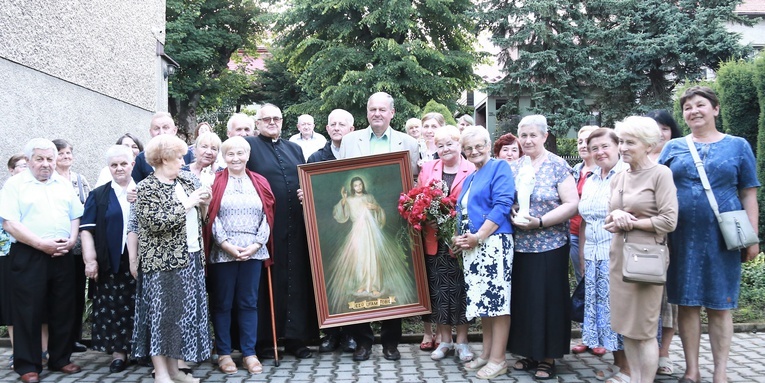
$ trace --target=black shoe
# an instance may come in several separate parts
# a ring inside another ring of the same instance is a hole
[[[358,345],[355,350],[353,354],[352,360],[355,361],[359,362],[360,361],[364,361],[368,360],[371,354],[371,348],[363,347],[365,346]]]
[[[75,342],[72,348],[72,352],[80,353],[81,352],[85,352],[87,351],[87,347],[79,342]]]
[[[127,362],[125,360],[119,359],[114,359],[111,363],[109,367],[110,372],[113,373],[118,373],[124,371],[127,366]]]
[[[335,351],[340,345],[340,336],[337,334],[330,334],[322,338],[319,349],[319,353],[331,352]]]
[[[383,347],[383,354],[384,358],[391,361],[395,361],[400,359],[400,353],[397,348],[398,347],[391,346],[389,347]]]
[[[265,346],[267,347],[263,347],[256,349],[256,355],[257,355],[259,359],[275,359],[275,354],[274,349],[273,347]]]
[[[341,348],[343,352],[354,352],[356,348],[357,344],[356,342],[351,335],[345,334],[341,337],[340,348]]]

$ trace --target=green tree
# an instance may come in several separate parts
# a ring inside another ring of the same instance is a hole
[[[225,105],[232,107],[246,102],[254,84],[253,79],[242,70],[234,71],[228,69],[227,65],[233,53],[242,48],[252,48],[255,44],[255,37],[263,30],[256,19],[263,13],[255,2],[247,0],[166,0],[166,52],[180,64],[180,70],[170,79],[169,90],[169,109],[177,120],[180,132],[187,132],[195,127],[198,109],[206,110],[215,109]]]
[[[760,113],[756,87],[754,81],[755,69],[753,61],[731,60],[724,63],[717,72],[717,89],[720,100],[723,124],[727,133],[745,138],[749,143],[757,155],[758,120]]]
[[[726,23],[752,24],[751,22],[735,14],[734,9],[742,0],[724,0],[699,2],[695,0],[634,0],[619,3],[618,11],[619,27],[610,32],[613,51],[618,53],[603,65],[609,73],[597,99],[605,122],[620,119],[629,114],[642,113],[652,109],[664,108],[671,104],[671,98],[676,85],[687,80],[699,80],[705,77],[705,68],[718,69],[721,63],[733,57],[743,57],[749,50],[739,44],[740,35],[726,30]]]
[[[479,5],[482,26],[492,33],[492,42],[501,49],[497,60],[504,65],[505,79],[488,87],[491,93],[505,95],[509,100],[498,112],[511,115],[530,113],[545,114],[554,134],[563,136],[569,127],[582,125],[591,113],[586,101],[590,89],[585,85],[591,82],[590,77],[597,73],[597,60],[591,60],[596,38],[586,32],[591,29],[584,1],[576,0],[561,2],[554,0],[483,0]],[[517,109],[521,97],[531,97],[531,107],[526,110]]]
[[[757,152],[761,154],[757,158],[757,174],[761,185],[765,185],[765,155],[762,154],[765,153],[765,54],[760,54],[754,61],[755,70],[754,81],[756,86],[760,112],[759,116],[758,125]],[[765,191],[763,186],[758,189],[758,203],[760,208],[759,223],[759,228],[760,242],[762,243],[765,236]]]
[[[426,114],[432,112],[437,112],[444,116],[445,122],[448,125],[458,125],[455,119],[453,116],[453,112],[449,110],[447,106],[439,103],[434,100],[430,100],[425,106],[422,110],[418,118],[420,118]]]
[[[474,24],[470,16],[473,6],[470,0],[434,0],[413,2],[401,0],[378,1],[360,0],[295,0],[279,19],[274,30],[281,31],[276,45],[281,47],[286,59],[285,63],[290,73],[297,77],[297,83],[304,94],[300,102],[286,109],[291,114],[308,113],[315,116],[324,116],[337,107],[345,109],[354,114],[357,128],[366,124],[366,102],[371,93],[384,90],[394,97],[396,113],[392,126],[402,128],[406,119],[420,114],[420,106],[433,99],[455,110],[454,103],[462,89],[476,89],[478,79],[473,73],[473,66],[479,58],[473,47],[474,37]]]
[[[516,114],[529,113],[545,114],[553,127],[553,132],[562,136],[570,127],[578,127],[588,120],[593,111],[600,111],[601,125],[610,125],[630,114],[641,114],[651,109],[669,107],[672,103],[671,97],[676,84],[704,77],[703,67],[716,69],[723,60],[745,54],[747,50],[738,45],[739,36],[726,30],[725,23],[751,23],[732,12],[740,0],[722,0],[703,2],[691,0],[574,0],[562,3],[552,0],[484,0],[480,3],[482,23],[492,32],[494,44],[501,48],[500,59],[508,76],[489,91],[509,97],[510,101],[503,107]],[[531,107],[526,110],[517,110],[519,97],[531,97]]]

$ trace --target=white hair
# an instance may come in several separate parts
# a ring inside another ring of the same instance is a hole
[[[111,160],[115,158],[119,158],[123,157],[128,159],[130,161],[134,161],[134,155],[132,149],[123,145],[114,145],[109,147],[105,153],[105,159],[108,166]]]
[[[523,127],[529,126],[533,126],[537,127],[542,134],[546,134],[548,129],[547,121],[545,116],[541,115],[529,115],[522,118],[518,125],[519,129]]]
[[[25,144],[23,152],[27,158],[31,161],[33,155],[35,150],[52,150],[54,154],[54,162],[57,157],[58,151],[54,143],[48,139],[42,138],[33,138]]]
[[[231,131],[233,127],[234,121],[239,120],[244,120],[247,122],[251,129],[255,129],[255,123],[252,117],[244,113],[234,113],[229,119],[227,123],[227,131],[229,132]]]

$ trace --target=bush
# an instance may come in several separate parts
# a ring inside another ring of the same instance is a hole
[[[745,322],[759,322],[765,320],[765,256],[761,252],[754,260],[743,264],[742,266],[741,283],[739,301],[739,308],[733,311],[734,322],[738,323]]]
[[[726,133],[744,138],[749,142],[756,156],[757,151],[758,119],[760,113],[756,87],[754,83],[755,67],[753,62],[741,60],[732,60],[723,64],[717,72],[717,89],[720,100],[722,120]]]
[[[452,113],[447,106],[439,103],[434,100],[430,100],[422,110],[421,115],[418,117],[421,118],[426,114],[432,112],[437,112],[443,115],[444,118],[447,125],[455,125],[456,127],[457,123]]]
[[[761,185],[765,185],[765,54],[761,54],[755,59],[754,64],[755,69],[754,76],[754,82],[756,86],[760,112],[758,123],[758,135],[756,152],[761,154],[757,158],[757,173],[758,179]],[[760,242],[762,245],[765,234],[765,191],[763,187],[758,188],[758,203],[760,208],[759,223],[759,228]]]

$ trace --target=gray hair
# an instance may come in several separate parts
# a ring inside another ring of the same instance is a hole
[[[466,114],[461,116],[460,116],[457,121],[458,123],[463,121],[467,123],[472,126],[473,124],[474,126],[474,120],[472,116]]]
[[[487,129],[480,126],[469,126],[465,127],[461,134],[460,143],[462,146],[467,141],[473,139],[483,139],[488,147],[491,143],[490,134]]]
[[[528,126],[533,126],[537,127],[542,134],[547,134],[548,128],[546,117],[542,115],[529,115],[522,118],[518,125],[518,129]]]
[[[343,109],[334,109],[328,116],[328,125],[329,123],[329,118],[330,120],[334,114],[342,119],[344,119],[349,126],[353,126],[354,122],[354,120],[353,115],[349,112]]]
[[[115,158],[119,158],[123,157],[128,159],[129,161],[133,161],[134,157],[132,149],[123,145],[114,145],[109,147],[106,152],[104,157],[106,161],[107,166],[109,165],[111,160]]]
[[[367,104],[368,104],[371,99],[377,96],[384,96],[388,101],[391,109],[395,109],[394,101],[393,97],[389,94],[385,92],[377,92],[375,93],[369,97]]]
[[[620,139],[625,135],[630,135],[636,138],[647,146],[657,145],[661,139],[661,131],[657,123],[653,118],[641,116],[629,116],[622,121],[616,123],[614,131]]]
[[[57,157],[58,151],[54,143],[48,139],[42,138],[33,138],[25,144],[23,151],[25,156],[31,161],[33,155],[35,150],[52,150],[54,154],[54,162]]]
[[[308,114],[303,114],[298,117],[298,124],[304,121],[310,120],[312,124],[313,123],[314,123],[314,117]]]
[[[226,152],[232,149],[244,149],[245,153],[249,154],[251,150],[251,146],[243,137],[239,136],[235,136],[230,138],[229,138],[222,143],[220,149],[220,153],[225,157]]]
[[[255,123],[252,117],[244,113],[234,113],[229,119],[227,123],[227,131],[231,132],[234,122],[235,121],[240,119],[242,120],[246,120],[252,130],[253,129],[255,128]]]

